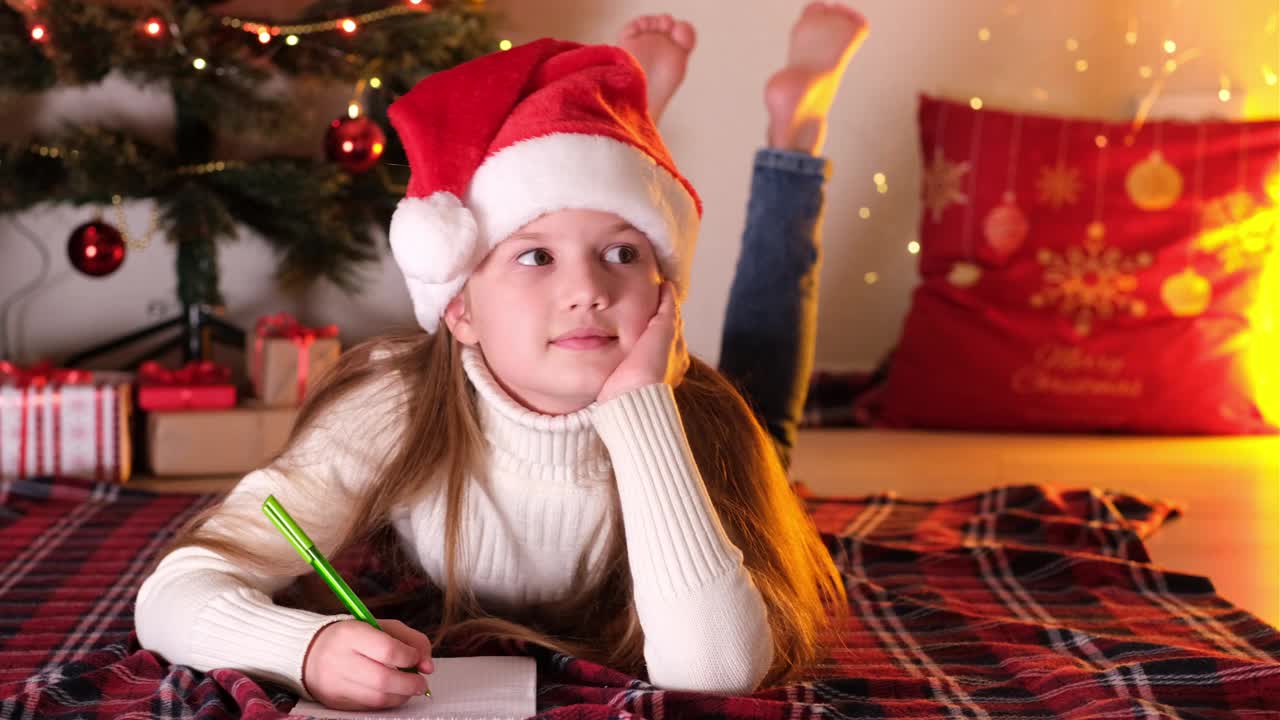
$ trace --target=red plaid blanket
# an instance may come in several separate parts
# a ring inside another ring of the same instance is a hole
[[[1018,486],[945,501],[907,501],[888,495],[842,500],[810,500],[811,512],[846,579],[852,613],[832,662],[817,680],[734,698],[658,690],[642,680],[573,658],[527,648],[538,661],[540,718],[715,718],[754,719],[901,717],[948,718],[1280,717],[1280,633],[1216,596],[1208,579],[1164,571],[1150,564],[1142,540],[1179,512],[1168,504],[1107,492]],[[230,670],[196,673],[139,648],[131,631],[133,597],[149,564],[177,528],[214,498],[154,495],[110,486],[27,481],[0,486],[0,717],[277,718],[293,705],[293,695]]]

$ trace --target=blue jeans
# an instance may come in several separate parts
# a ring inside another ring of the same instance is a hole
[[[756,155],[741,251],[730,294],[722,336],[720,370],[737,385],[772,438],[784,466],[789,465],[813,367],[816,330],[820,257],[820,227],[825,201],[825,185],[831,166],[826,159],[796,152],[762,149]]]

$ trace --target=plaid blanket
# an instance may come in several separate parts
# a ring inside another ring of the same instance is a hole
[[[902,500],[890,494],[854,499],[808,499],[810,510],[845,578],[852,612],[819,679],[736,698],[665,691],[607,668],[534,648],[523,649],[538,660],[540,719],[650,719],[708,717],[736,719],[849,718],[1115,718],[1124,717],[1249,718],[1280,717],[1280,633],[1216,596],[1209,580],[1162,570],[1150,564],[1142,540],[1179,512],[1168,504],[1107,492],[1018,485],[945,501]],[[133,595],[155,557],[176,528],[215,499],[210,496],[169,496],[63,481],[0,483],[0,718],[277,718],[288,711],[296,697],[230,669],[199,673],[140,649],[131,631]]]

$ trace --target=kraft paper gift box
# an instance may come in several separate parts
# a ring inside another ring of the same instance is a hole
[[[273,408],[251,403],[234,408],[221,410],[184,410],[148,413],[146,420],[147,454],[150,472],[157,476],[207,476],[242,475],[266,465],[284,448],[296,417],[297,409],[292,407]]]
[[[249,363],[248,371],[258,400],[265,406],[300,406],[309,385],[335,365],[342,351],[336,326],[308,327],[301,325],[290,315],[282,313],[261,318],[248,342],[247,355]]]

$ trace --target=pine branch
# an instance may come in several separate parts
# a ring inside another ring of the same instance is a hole
[[[176,148],[159,147],[120,131],[73,127],[58,136],[0,147],[0,213],[16,212],[44,202],[108,205],[114,197],[156,200],[170,241],[178,245],[179,296],[184,303],[219,304],[217,244],[237,238],[238,224],[255,229],[278,253],[278,282],[292,290],[323,277],[350,291],[358,288],[360,267],[379,256],[382,234],[408,179],[402,145],[386,119],[386,106],[423,76],[490,52],[496,46],[487,12],[479,0],[445,0],[426,12],[397,12],[350,35],[340,32],[306,34],[292,47],[277,35],[268,44],[209,10],[216,0],[174,0],[148,13],[78,0],[46,0],[39,19],[48,32],[44,43],[32,40],[29,19],[0,2],[0,95],[36,92],[53,86],[95,83],[114,70],[137,84],[163,84],[171,88],[179,114]],[[353,82],[377,76],[382,87],[365,95],[365,113],[388,133],[380,166],[367,173],[351,177],[330,163],[296,158],[272,158],[249,163],[210,164],[214,138],[248,130],[267,137],[295,122],[296,110],[286,97],[273,96],[263,88],[279,74]],[[313,4],[293,25],[329,21],[394,8],[390,0],[322,0]],[[159,38],[142,33],[142,23],[154,14],[166,28]]]

